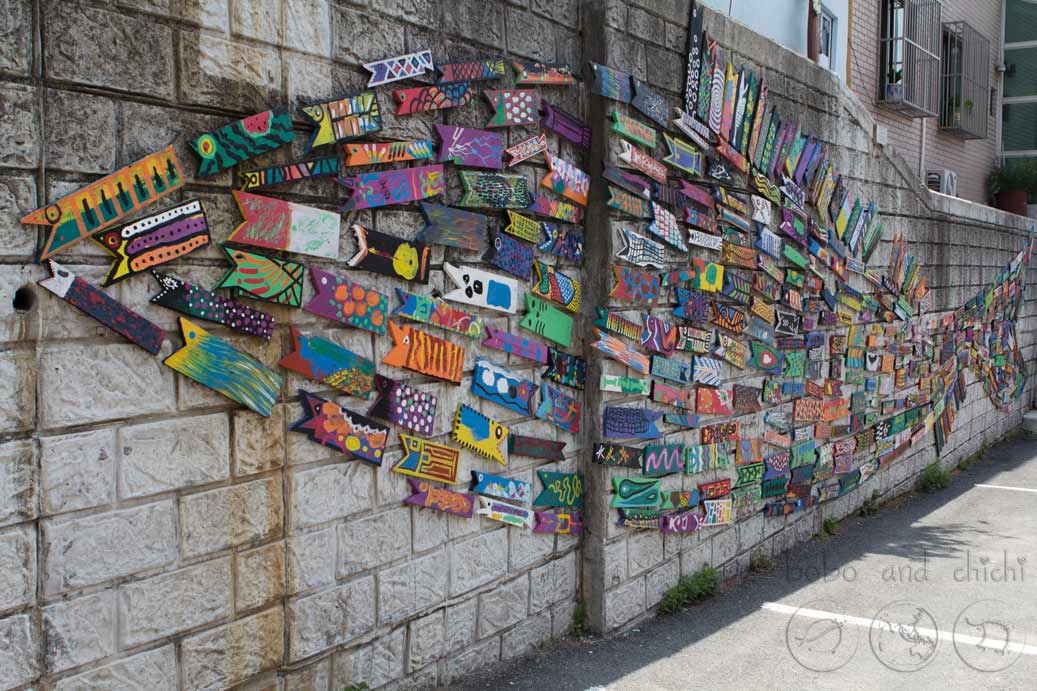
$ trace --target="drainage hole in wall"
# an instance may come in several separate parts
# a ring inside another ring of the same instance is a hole
[[[32,287],[24,286],[17,289],[14,296],[12,304],[15,311],[25,313],[32,311],[36,305],[36,295]]]

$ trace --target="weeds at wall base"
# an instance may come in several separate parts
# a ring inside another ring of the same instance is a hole
[[[720,573],[716,568],[706,567],[693,575],[681,577],[676,585],[665,592],[657,607],[657,612],[661,614],[673,614],[681,610],[688,605],[705,600],[714,595],[720,583]]]

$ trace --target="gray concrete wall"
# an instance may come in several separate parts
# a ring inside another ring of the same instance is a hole
[[[823,517],[844,515],[876,486],[887,494],[899,493],[934,455],[930,441],[848,497],[785,520],[746,516],[730,527],[675,539],[616,528],[606,508],[609,474],[590,464],[586,447],[599,437],[601,395],[588,390],[580,439],[564,436],[542,423],[501,418],[519,432],[567,440],[567,461],[556,466],[588,475],[588,531],[583,541],[532,535],[483,520],[464,521],[403,507],[406,485],[395,473],[345,462],[285,428],[297,417],[296,385],[317,388],[291,375],[273,417],[268,421],[183,378],[81,314],[37,289],[38,305],[27,314],[13,310],[13,292],[44,276],[32,257],[40,237],[17,221],[24,213],[171,142],[190,171],[189,137],[278,103],[330,99],[367,82],[359,62],[425,48],[454,61],[501,54],[581,65],[589,57],[647,79],[676,105],[683,80],[687,1],[594,2],[377,0],[353,3],[322,0],[0,0],[0,427],[0,688],[110,688],[134,684],[155,688],[338,689],[361,680],[373,687],[422,688],[449,681],[563,633],[581,596],[598,631],[622,628],[648,615],[663,589],[708,562],[730,575],[745,569],[752,548],[777,552],[814,532]],[[838,146],[838,165],[874,196],[892,232],[905,232],[934,285],[934,314],[955,308],[989,281],[1023,243],[1023,220],[926,193],[902,161],[871,146],[869,118],[833,75],[711,13],[706,26],[739,60],[761,69],[784,110],[803,113],[803,125]],[[280,329],[270,345],[212,330],[271,365],[286,351],[288,322],[380,360],[388,341],[337,328],[302,311],[274,308]],[[996,412],[970,377],[969,394],[943,458],[949,463],[1016,425],[1020,415]],[[615,153],[604,124],[611,104],[574,90],[551,92],[551,101],[586,118],[596,131],[589,157],[564,146],[561,154],[597,175],[600,160]],[[432,117],[393,118],[385,88],[380,93],[388,137],[432,137],[432,121],[482,127],[490,112],[483,103]],[[190,183],[178,198],[202,197],[218,241],[239,222],[226,175]],[[155,285],[144,276],[112,287],[110,294],[172,331],[176,314],[147,304]],[[410,238],[424,225],[412,206],[348,215],[347,219]],[[175,264],[178,275],[211,286],[225,266],[217,251],[206,248]],[[593,268],[610,258],[612,220],[593,202],[586,227]],[[108,266],[101,252],[83,243],[58,257],[95,284]],[[286,198],[333,210],[342,191],[328,181],[291,187]],[[431,384],[441,399],[436,439],[445,439],[452,410],[467,391],[467,379],[460,388]],[[584,271],[584,319],[610,289],[605,271]],[[1019,331],[1028,361],[1034,361],[1033,302],[1027,301]],[[433,286],[442,287],[441,261],[464,256],[436,250]],[[532,462],[515,462],[507,472],[532,481]],[[462,472],[495,465],[465,452]],[[517,319],[496,318],[490,324],[517,331]],[[393,284],[372,276],[369,283],[388,293]],[[544,168],[523,168],[533,183]],[[533,375],[521,359],[507,366]],[[453,178],[447,200],[460,198]],[[284,161],[282,151],[257,162]]]

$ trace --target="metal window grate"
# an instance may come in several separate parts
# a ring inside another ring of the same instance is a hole
[[[979,139],[986,138],[988,130],[990,59],[990,45],[988,40],[966,23],[960,21],[943,24],[941,109],[939,124],[941,129],[955,134],[965,139]]]
[[[881,0],[882,10],[879,41],[880,73],[878,103],[884,107],[898,111],[909,117],[936,117],[939,113],[941,6],[939,0]]]

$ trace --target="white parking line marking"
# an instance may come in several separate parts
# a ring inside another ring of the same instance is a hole
[[[761,609],[776,613],[801,616],[816,619],[827,619],[864,628],[870,628],[875,624],[884,627],[892,628],[894,624],[881,620],[870,619],[819,610],[795,607],[778,603],[766,602],[761,605]],[[958,644],[968,644],[1030,655],[1037,655],[1037,646],[1014,643],[1004,645],[1004,641],[998,641],[960,634],[956,635],[949,632],[935,630],[917,626],[916,631],[921,634],[937,638],[943,641],[952,642],[956,640]]]
[[[974,486],[980,488],[995,489],[1024,492],[1037,493],[1037,489],[1017,487],[1006,486],[986,484],[977,484]]]

